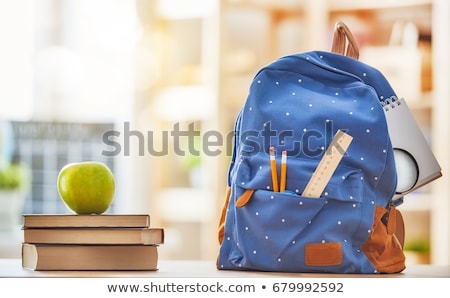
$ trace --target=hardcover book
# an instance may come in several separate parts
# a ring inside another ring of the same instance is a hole
[[[150,227],[150,216],[147,214],[109,214],[95,215],[55,214],[25,214],[23,217],[23,228],[55,228],[62,227],[60,228],[72,227],[115,227],[138,228]]]
[[[164,241],[164,230],[161,228],[23,228],[24,236],[24,243],[57,244],[130,244],[153,245],[162,244]]]
[[[64,244],[60,245],[34,244],[24,243],[22,246],[22,267],[27,269],[36,270],[157,270],[158,254],[157,245],[70,245]]]

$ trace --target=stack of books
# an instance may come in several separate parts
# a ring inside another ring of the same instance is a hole
[[[158,246],[164,243],[164,230],[160,228],[150,227],[150,216],[145,214],[75,215],[36,214],[23,216],[22,266],[27,269],[38,270],[157,270],[158,258]]]

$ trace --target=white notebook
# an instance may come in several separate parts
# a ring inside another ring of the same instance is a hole
[[[404,99],[400,99],[393,101],[385,101],[384,106],[389,132],[395,156],[398,180],[396,198],[401,197],[421,187],[442,176],[441,168],[434,155],[427,141],[414,118]]]

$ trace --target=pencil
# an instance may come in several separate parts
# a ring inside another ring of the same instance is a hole
[[[280,188],[280,192],[282,192],[285,190],[286,184],[286,179],[287,161],[287,152],[284,150],[283,152],[282,150],[281,168]]]
[[[278,192],[279,191],[278,186],[277,170],[276,166],[275,151],[274,147],[270,147],[270,158],[271,172],[272,176],[273,190],[274,192]]]

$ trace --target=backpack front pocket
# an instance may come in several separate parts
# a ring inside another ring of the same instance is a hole
[[[341,272],[352,257],[344,258],[355,252],[351,236],[360,225],[362,203],[361,196],[363,184],[359,171],[344,169],[339,174],[347,173],[345,181],[348,187],[342,188],[336,183],[330,183],[324,196],[317,198],[306,197],[298,194],[294,191],[274,192],[270,190],[235,187],[228,208],[232,208],[232,229],[225,232],[223,248],[230,247],[228,261],[236,267],[268,271],[319,272],[325,270]],[[311,251],[315,252],[319,249],[322,253],[327,254],[322,248],[327,249],[332,259],[321,262],[317,262],[315,258],[311,258]],[[337,193],[341,196],[335,198],[332,194]],[[356,270],[351,266],[346,266],[350,270]],[[339,192],[334,191],[339,188]]]
[[[287,165],[285,191],[275,191],[269,154],[262,152],[255,155],[238,157],[230,173],[230,195],[226,210],[226,221],[217,266],[222,269],[256,270],[265,271],[298,272],[370,273],[387,272],[371,260],[371,255],[366,253],[362,246],[374,232],[373,220],[376,207],[380,205],[372,190],[373,182],[378,177],[366,177],[361,169],[350,166],[354,164],[345,162],[345,157],[338,165],[323,191],[318,198],[304,196],[303,192],[318,165],[319,160],[305,159],[292,156],[288,158]],[[280,176],[280,155],[276,159],[278,179]]]

